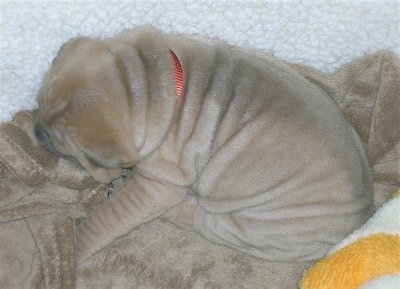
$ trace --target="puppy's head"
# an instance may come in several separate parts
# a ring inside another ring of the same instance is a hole
[[[60,50],[50,69],[46,75],[38,95],[39,109],[35,130],[37,136],[51,151],[67,158],[74,158],[98,181],[106,183],[118,177],[124,168],[132,166],[137,157],[137,151],[133,144],[133,133],[130,115],[128,93],[115,57],[100,41],[87,38],[75,38],[64,45]]]

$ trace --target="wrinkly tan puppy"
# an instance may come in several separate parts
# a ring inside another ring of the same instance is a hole
[[[44,80],[38,99],[40,107],[35,133],[50,150],[78,161],[99,182],[107,183],[120,176],[124,168],[133,167],[133,176],[124,190],[104,204],[78,228],[79,260],[83,260],[97,250],[141,224],[162,216],[186,228],[196,230],[210,240],[262,258],[281,261],[304,261],[322,257],[329,248],[367,220],[373,212],[371,180],[369,169],[360,141],[331,98],[322,90],[295,72],[288,66],[273,59],[230,46],[222,42],[201,40],[178,35],[165,35],[149,27],[126,31],[111,39],[99,40],[82,37],[73,39],[61,48]]]

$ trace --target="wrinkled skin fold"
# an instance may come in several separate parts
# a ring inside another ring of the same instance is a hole
[[[329,95],[285,64],[267,56],[233,47],[219,41],[200,40],[180,35],[166,35],[148,27],[124,32],[110,39],[99,40],[82,37],[73,39],[62,47],[44,79],[38,98],[40,108],[36,129],[37,136],[52,150],[75,159],[99,182],[107,183],[120,176],[124,168],[133,167],[133,177],[124,189],[97,209],[78,229],[78,260],[82,261],[95,252],[139,225],[161,216],[183,228],[197,231],[209,240],[258,257],[279,261],[302,261],[320,258],[334,245],[367,220],[373,213],[372,179],[360,139]],[[170,55],[171,49],[182,64],[184,82],[180,104],[176,103],[174,65]]]

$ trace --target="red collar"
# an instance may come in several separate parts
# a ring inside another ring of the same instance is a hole
[[[181,64],[178,58],[174,52],[170,49],[169,51],[174,63],[175,78],[176,86],[176,103],[179,105],[181,103],[182,99],[183,80],[183,72]]]

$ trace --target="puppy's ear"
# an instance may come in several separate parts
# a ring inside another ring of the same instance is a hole
[[[37,95],[37,99],[40,108],[38,117],[41,123],[45,126],[52,122],[53,119],[60,113],[65,110],[68,105],[68,100],[62,97],[52,96],[51,98],[51,89],[52,73],[51,68],[43,78],[42,83]]]
[[[86,44],[94,40],[87,37],[75,37],[63,44],[58,51],[56,56],[53,60],[52,64],[50,68],[45,75],[43,79],[42,84],[37,96],[37,100],[41,105],[40,118],[41,122],[45,125],[51,122],[60,113],[66,109],[70,100],[63,95],[59,94],[52,94],[52,83],[57,77],[59,72],[66,57],[65,53],[70,53],[75,50],[82,47]]]

